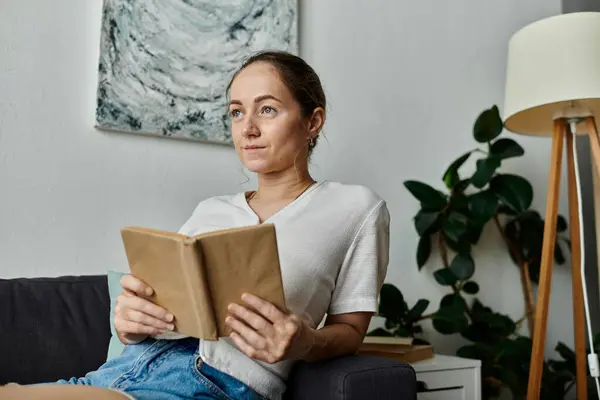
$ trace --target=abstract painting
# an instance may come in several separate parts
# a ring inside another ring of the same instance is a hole
[[[244,58],[259,50],[283,50],[298,54],[297,17],[297,0],[104,0],[103,8],[96,104],[96,127],[105,130],[231,145],[230,124],[227,112],[226,87],[231,77]]]

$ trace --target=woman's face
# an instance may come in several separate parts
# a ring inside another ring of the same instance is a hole
[[[310,132],[309,124],[302,118],[300,106],[279,77],[278,71],[271,64],[264,62],[256,62],[243,69],[232,82],[230,90],[231,99],[229,109],[232,120],[232,136],[236,150],[241,161],[252,172],[266,174],[284,171],[299,163],[307,161],[308,143]]]

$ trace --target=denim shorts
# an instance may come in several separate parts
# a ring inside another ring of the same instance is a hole
[[[237,379],[221,372],[205,363],[199,357],[199,339],[188,338],[177,340],[157,340],[149,338],[139,344],[126,346],[123,355],[108,361],[97,370],[91,372],[80,378],[72,378],[68,380],[59,380],[54,384],[75,384],[97,386],[107,388],[121,392],[133,399],[166,400],[199,399],[234,400],[265,400],[265,398]]]

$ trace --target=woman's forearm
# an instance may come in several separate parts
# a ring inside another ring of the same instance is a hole
[[[364,337],[356,328],[348,324],[342,323],[335,323],[322,328],[313,330],[313,343],[309,351],[303,360],[312,362],[340,356],[354,354],[357,350],[362,342]]]

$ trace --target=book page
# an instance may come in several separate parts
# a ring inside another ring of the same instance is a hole
[[[214,316],[206,283],[201,269],[201,260],[196,251],[195,240],[181,235],[174,235],[160,231],[138,228],[123,228],[121,232],[131,272],[135,276],[150,285],[154,290],[154,294],[147,298],[152,302],[170,311],[175,317],[175,332],[187,336],[209,339],[216,339],[216,327],[214,321]]]
[[[276,237],[274,226],[271,223],[247,227],[220,231],[198,236],[198,244],[202,249],[205,267],[216,318],[216,323],[219,336],[226,336],[230,335],[230,329],[225,323],[225,319],[228,315],[227,306],[231,303],[246,305],[241,299],[241,295],[245,292],[251,293],[272,303],[282,310],[286,310]]]

